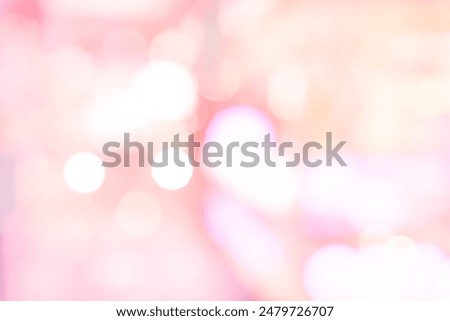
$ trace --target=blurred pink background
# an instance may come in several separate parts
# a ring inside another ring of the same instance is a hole
[[[397,1],[169,0],[1,0],[0,11],[0,160],[14,161],[14,171],[3,165],[0,175],[4,197],[0,197],[3,300],[310,300],[361,299],[450,299],[450,13],[450,1]],[[124,131],[143,143],[170,141],[175,133],[194,134],[202,141],[250,140],[270,132],[280,141],[292,141],[299,144],[312,140],[322,141],[329,130],[337,140],[349,141],[343,150],[348,167],[293,168],[260,166],[248,171],[238,168],[197,168],[153,170],[149,167],[103,168],[97,164],[103,158],[102,145],[108,141],[122,141]]]

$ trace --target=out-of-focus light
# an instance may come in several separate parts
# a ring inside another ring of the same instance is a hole
[[[408,237],[399,235],[397,235],[389,238],[387,242],[385,243],[386,245],[394,250],[399,249],[413,249],[415,245],[414,241]]]
[[[382,225],[393,229],[405,223],[407,210],[404,192],[392,177],[383,177],[376,173],[370,173],[366,170],[360,172],[348,167],[322,167],[314,169],[307,170],[302,178],[303,183],[300,187],[299,198],[301,207],[310,215],[321,219],[325,222],[331,218],[347,222],[357,230],[374,225]]]
[[[437,156],[430,155],[425,157],[407,157],[398,160],[394,169],[402,183],[407,193],[407,197],[413,205],[412,206],[416,216],[415,222],[410,222],[419,226],[425,222],[429,222],[431,217],[435,217],[441,213],[441,209],[448,200],[449,174],[445,169],[446,163]]]
[[[139,105],[145,106],[146,113],[142,116],[148,119],[164,121],[177,121],[182,120],[191,115],[197,109],[197,83],[195,78],[188,68],[179,63],[166,61],[155,61],[148,64],[138,73],[132,86],[131,91]]]
[[[298,185],[295,172],[291,169],[280,167],[270,167],[262,164],[253,168],[245,168],[241,167],[229,168],[220,168],[212,169],[214,177],[220,185],[230,190],[241,200],[247,204],[254,207],[271,216],[277,216],[285,214],[292,209],[295,203]]]
[[[256,108],[244,105],[227,108],[229,109],[219,112],[210,123],[207,130],[206,137],[206,141],[215,141],[227,144],[236,141],[243,143],[251,141],[260,142],[266,134],[271,134],[273,140],[274,139],[275,131],[270,120],[266,115]]]
[[[148,120],[148,108],[136,99],[132,92],[126,90],[111,96],[97,98],[88,109],[86,121],[89,135],[103,141],[107,139],[119,139],[126,132],[133,131],[145,125]]]
[[[416,244],[408,238],[401,236],[394,236],[385,243],[368,247],[358,250],[346,245],[331,245],[319,250],[308,260],[304,272],[305,288],[313,299],[322,300],[351,299],[434,299],[443,295],[442,287],[438,286],[439,279],[449,279],[450,273],[448,266],[449,258],[445,256],[439,248],[428,244]]]
[[[138,237],[144,237],[148,236],[157,229],[158,226],[161,219],[161,209],[159,204],[152,194],[144,191],[134,191],[125,195],[120,201],[117,211],[117,222],[119,226],[123,231],[131,236]]]
[[[433,299],[444,300],[450,300],[450,259],[447,259],[444,263],[437,267],[434,272],[435,278],[422,281],[430,284],[431,292],[434,294]]]
[[[149,133],[155,130],[161,121],[180,122],[193,113],[197,106],[197,84],[195,78],[188,69],[179,63],[164,61],[155,61],[146,65],[137,74],[131,86],[115,94],[99,97],[86,109],[85,120],[88,134],[95,144],[102,143],[106,140],[120,140],[124,132],[131,132],[139,134]]]
[[[269,107],[274,114],[281,119],[286,120],[292,120],[301,115],[304,109],[304,103],[307,89],[305,72],[299,65],[295,64],[282,65],[282,66],[275,70],[269,80],[267,92],[267,102]]]
[[[267,222],[253,213],[251,209],[229,195],[221,194],[209,194],[205,203],[205,218],[209,233],[214,241],[231,261],[234,268],[244,284],[259,297],[268,300],[290,297],[298,298],[300,294],[298,285],[300,281],[298,272],[289,261],[287,249],[283,239]]]
[[[409,96],[400,96],[405,100],[402,101],[404,108],[410,108],[420,117],[424,119],[437,117],[450,114],[450,110],[449,106],[450,102],[450,96],[446,90],[450,84],[450,76],[448,75],[422,79],[408,82],[402,89],[401,87],[402,92],[398,93],[398,95],[409,93]]]
[[[414,197],[435,197],[444,193],[448,183],[448,177],[444,169],[445,165],[436,157],[430,155],[425,157],[417,157],[402,159],[400,164],[397,166],[396,171],[400,177],[405,182],[405,186]]]
[[[67,185],[76,192],[84,194],[96,191],[103,183],[105,176],[105,171],[101,164],[102,162],[100,158],[91,153],[85,152],[74,154],[66,163],[64,169],[64,178]]]
[[[224,165],[214,168],[205,168],[206,173],[212,177],[218,184],[232,192],[241,200],[260,209],[265,213],[276,215],[287,212],[294,205],[297,191],[297,180],[292,168],[286,168],[282,160],[272,156],[272,160],[279,160],[278,166],[270,167],[265,164],[264,155],[264,150],[261,146],[265,135],[271,134],[272,142],[276,140],[273,127],[269,119],[261,112],[254,108],[246,106],[237,106],[223,111],[216,116],[208,126],[205,141],[219,142],[225,148],[232,142],[239,142],[241,147],[245,142],[256,142],[260,144],[260,148],[253,150],[260,157],[260,165],[250,168],[241,167],[239,162],[247,160],[240,150],[233,150],[232,157],[233,167],[228,167]]]
[[[164,153],[167,153],[167,166],[161,167],[152,167],[152,176],[155,182],[161,187],[167,190],[172,190],[172,191],[180,189],[184,187],[188,184],[192,177],[193,173],[193,167],[189,162],[189,158],[187,154],[182,151],[179,151],[180,161],[184,162],[185,167],[177,166],[174,159],[175,155],[174,149],[170,148],[166,151],[162,151],[155,157],[155,162],[160,163],[165,158],[166,158]]]
[[[121,142],[124,138],[124,133],[130,133],[132,140],[139,141],[144,144],[149,140],[149,137],[157,137],[161,141],[171,141],[176,134],[180,134],[181,137],[187,137],[190,133],[195,132],[197,124],[194,122],[176,121],[170,122],[160,122],[153,119],[149,119],[149,115],[147,106],[138,101],[130,90],[126,90],[110,96],[100,97],[94,101],[92,105],[87,108],[85,112],[83,122],[86,129],[86,135],[93,147],[100,150],[105,142],[112,141]],[[160,147],[158,143],[155,148]]]
[[[267,276],[274,274],[280,269],[285,259],[285,250],[281,241],[275,234],[247,209],[234,200],[226,198],[222,196],[213,196],[207,200],[205,211],[209,231],[215,242],[225,250],[233,259],[235,263],[248,271]]]

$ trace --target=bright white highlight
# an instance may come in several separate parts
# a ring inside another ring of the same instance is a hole
[[[93,154],[87,152],[83,152],[74,155],[66,162],[64,170],[64,179],[66,183],[73,191],[84,194],[91,193],[97,190],[103,183],[105,176],[105,169],[101,166],[102,160]]]
[[[166,151],[162,151],[155,159],[155,162],[160,163],[163,159],[163,153],[167,153],[168,165],[164,167],[152,167],[152,176],[155,182],[161,187],[168,190],[176,190],[180,189],[184,187],[188,184],[192,177],[193,173],[193,167],[189,162],[189,158],[187,154],[180,150],[179,152],[181,161],[186,165],[183,167],[175,165],[175,155],[174,150],[175,149],[171,148]]]
[[[264,150],[260,145],[264,140],[264,136],[270,133],[272,141],[276,141],[274,130],[270,121],[263,113],[256,109],[248,106],[236,106],[228,109],[218,114],[209,125],[206,136],[206,142],[211,141],[219,142],[224,148],[224,155],[226,155],[226,146],[235,141],[239,142],[241,147],[246,142],[256,142],[260,144],[258,149],[252,149],[260,158],[260,165],[250,168],[240,167],[240,161],[250,161],[241,152],[240,147],[233,150],[232,157],[232,167],[226,167],[224,162],[219,168],[206,168],[207,173],[219,184],[232,192],[244,202],[259,209],[265,213],[272,215],[287,213],[295,204],[298,184],[294,169],[279,165],[273,168],[266,165],[264,159]],[[280,164],[285,164],[286,160],[278,159],[274,155],[270,158]]]
[[[119,92],[111,95],[106,95],[98,98],[87,108],[85,118],[87,133],[100,142],[120,139],[124,132],[151,132],[162,122],[181,122],[194,113],[197,107],[198,96],[196,79],[187,67],[179,63],[166,61],[154,61],[144,66],[136,75],[130,86]]]
[[[267,116],[257,109],[249,106],[242,105],[229,108],[217,114],[209,125],[206,135],[206,141],[216,141],[226,145],[234,141],[240,142],[241,144],[250,141],[254,141],[258,142],[262,140],[266,134],[271,134],[273,140],[274,138],[274,129],[270,121]]]

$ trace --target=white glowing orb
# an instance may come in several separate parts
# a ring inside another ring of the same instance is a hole
[[[84,194],[91,193],[97,190],[103,183],[105,176],[105,171],[100,158],[91,153],[85,152],[74,154],[66,163],[64,169],[64,178],[66,183],[73,191]]]
[[[86,110],[85,123],[88,134],[97,141],[120,139],[124,132],[150,132],[155,129],[160,122],[181,122],[196,111],[198,97],[196,80],[188,68],[179,63],[164,61],[155,61],[143,67],[137,74],[131,85],[116,93],[99,97],[92,102]]]
[[[178,63],[166,61],[155,61],[145,66],[137,75],[131,90],[138,105],[145,106],[146,114],[142,117],[165,121],[175,121],[182,120],[193,113],[196,109],[198,96],[197,91],[197,83],[195,78],[188,68]]]
[[[287,213],[295,204],[298,184],[294,169],[285,167],[286,161],[274,154],[271,159],[277,163],[277,167],[270,167],[265,164],[264,155],[264,150],[261,146],[265,135],[270,134],[272,142],[277,140],[270,120],[260,111],[255,108],[247,106],[237,106],[225,110],[217,115],[209,125],[207,130],[205,142],[212,141],[218,142],[223,146],[224,154],[222,166],[214,168],[205,168],[206,173],[220,185],[231,191],[244,202],[260,209],[265,213],[276,215]],[[259,142],[259,148],[253,150],[260,158],[260,164],[251,168],[242,167],[240,162],[250,160],[241,153],[240,147],[233,149],[231,167],[226,167],[226,148],[232,142],[239,142],[240,146],[248,142]]]
[[[105,139],[122,136],[124,132],[130,132],[142,127],[148,123],[150,117],[148,107],[137,98],[131,90],[125,90],[110,96],[100,97],[95,100],[87,110],[87,120],[88,132],[93,136]]]
[[[125,195],[120,201],[117,211],[116,219],[119,226],[124,232],[133,237],[145,237],[150,235],[158,228],[161,218],[161,209],[159,203],[152,194],[144,191],[134,191]]]
[[[284,163],[280,163],[277,167],[271,167],[261,164],[252,168],[245,168],[238,165],[234,167],[222,167],[211,169],[213,176],[219,184],[235,193],[241,200],[250,205],[258,208],[266,214],[276,216],[288,213],[295,205],[298,183],[294,170],[291,168],[282,167]]]
[[[170,148],[167,150],[162,152],[155,157],[155,162],[160,163],[164,159],[168,159],[167,166],[161,167],[152,167],[152,176],[155,182],[161,187],[167,190],[172,190],[172,191],[180,189],[184,187],[188,184],[192,177],[193,173],[193,167],[189,162],[189,158],[187,154],[182,151],[179,151],[180,161],[184,162],[185,166],[184,167],[178,166],[175,162],[175,154],[174,149]],[[167,157],[163,154],[166,153]]]
[[[261,141],[266,134],[271,134],[273,140],[274,138],[275,132],[270,120],[262,111],[250,106],[242,105],[228,108],[216,115],[209,125],[206,134],[206,141],[216,141],[225,144],[235,141],[242,143],[250,141]]]

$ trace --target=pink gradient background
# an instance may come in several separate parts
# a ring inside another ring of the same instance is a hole
[[[305,300],[364,299],[450,299],[450,1],[397,1],[169,0],[1,0],[0,11],[0,161],[14,160],[14,168],[1,166],[0,187],[2,288],[1,298],[7,300]],[[113,139],[119,141],[126,130],[138,141],[170,141],[175,133],[194,134],[203,142],[213,139],[224,142],[234,139],[248,140],[271,131],[279,141],[292,141],[299,145],[311,140],[322,141],[329,130],[336,139],[348,141],[343,150],[348,167],[290,168],[223,169],[194,168],[192,173],[168,171],[156,174],[148,167],[101,169],[69,161],[81,153],[103,159],[102,144]]]

